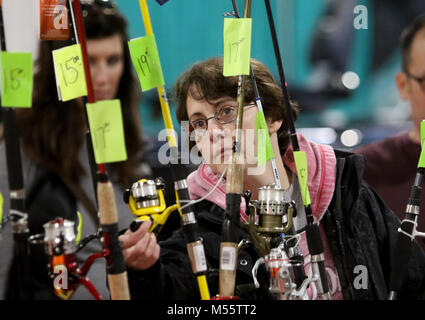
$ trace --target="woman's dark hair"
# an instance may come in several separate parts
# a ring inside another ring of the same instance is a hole
[[[186,103],[188,95],[197,100],[204,100],[211,102],[217,99],[225,96],[236,97],[238,82],[238,77],[227,77],[223,76],[223,57],[214,57],[194,65],[180,76],[174,87],[173,97],[177,102],[177,117],[179,121],[188,121],[187,107]],[[286,151],[289,141],[288,127],[286,113],[281,89],[278,85],[270,72],[265,65],[255,59],[251,59],[251,64],[253,72],[255,76],[264,111],[266,118],[273,120],[271,121],[283,120],[283,123],[278,133],[279,146],[282,154]],[[255,101],[255,93],[251,81],[245,81],[245,95],[244,99],[246,102]],[[298,113],[298,108],[295,103],[291,103],[291,109],[296,120]]]
[[[30,158],[38,164],[58,173],[74,182],[78,182],[84,172],[83,167],[79,160],[79,154],[86,130],[86,118],[83,105],[76,100],[61,103],[58,99],[53,66],[52,51],[75,43],[74,38],[67,41],[44,41],[40,42],[39,55],[36,65],[37,71],[34,77],[34,86],[33,105],[32,109],[18,112],[23,148]],[[143,146],[141,138],[141,129],[138,110],[138,103],[140,95],[136,79],[132,71],[130,55],[127,44],[127,23],[124,17],[112,6],[101,5],[102,1],[95,1],[91,4],[82,4],[83,15],[87,40],[106,38],[117,34],[121,35],[124,51],[124,68],[116,99],[121,99],[126,145],[128,157],[128,161],[112,164],[115,174],[114,179],[127,186],[140,176],[136,169],[140,167]]]

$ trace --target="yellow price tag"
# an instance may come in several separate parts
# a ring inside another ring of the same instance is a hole
[[[67,101],[87,95],[87,87],[81,48],[81,44],[76,44],[64,48],[52,51],[55,70],[56,81],[58,89],[59,100]]]
[[[156,87],[164,85],[164,80],[157,47],[154,35],[149,35],[129,41],[129,47],[134,67],[135,67],[141,86],[142,91],[144,92]]]
[[[266,119],[263,111],[257,113],[255,120],[255,123],[257,135],[257,148],[258,168],[265,164],[269,160],[274,158],[274,154],[269,134]]]
[[[0,226],[2,225],[3,219],[3,196],[1,192],[0,193]]]
[[[229,18],[224,18],[224,56],[223,75],[227,76],[250,75],[250,70],[251,46],[252,18],[241,18],[237,19]]]
[[[121,102],[117,100],[107,100],[101,101],[91,104],[87,104],[87,112],[96,163],[98,164],[118,162],[127,160],[127,156],[122,115]]]
[[[1,105],[4,107],[31,108],[32,104],[33,80],[33,62],[32,53],[20,52],[1,52]]]
[[[421,143],[421,150],[420,157],[418,163],[418,168],[425,168],[425,145],[424,147],[425,141],[425,121],[424,119],[421,123],[420,127]]]
[[[299,152],[294,152],[294,158],[298,175],[302,199],[305,206],[307,206],[311,204],[311,202],[308,187],[308,173],[307,158],[306,153],[302,151],[297,151]]]

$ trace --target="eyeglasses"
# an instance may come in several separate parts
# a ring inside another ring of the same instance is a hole
[[[423,92],[424,91],[425,93],[425,76],[421,77],[418,77],[411,74],[407,71],[404,71],[404,72],[408,77],[413,79],[416,80],[419,84]]]
[[[190,133],[194,132],[197,137],[203,136],[207,132],[208,128],[208,121],[214,118],[218,124],[223,125],[231,123],[235,121],[237,117],[237,106],[233,105],[225,105],[218,108],[214,115],[208,118],[198,118],[189,122],[190,124]],[[244,105],[248,109],[257,105],[255,104]]]

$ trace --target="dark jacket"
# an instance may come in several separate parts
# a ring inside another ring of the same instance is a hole
[[[390,273],[390,264],[400,222],[396,216],[387,208],[376,193],[362,179],[364,160],[362,156],[345,152],[335,151],[337,158],[337,180],[333,199],[322,221],[326,233],[340,281],[344,299],[387,299]],[[192,273],[182,232],[178,229],[169,240],[161,242],[161,253],[159,261],[152,267],[145,271],[128,270],[130,288],[133,299],[200,299],[196,278]],[[221,237],[221,229],[224,213],[220,207],[208,201],[202,201],[196,208],[200,235],[203,239],[209,270],[207,277],[211,297],[218,293],[218,283],[219,253]],[[251,270],[259,257],[254,247],[239,252],[236,285],[236,295],[240,294],[241,299],[267,299],[271,297],[267,294],[268,282],[267,276],[263,269],[261,273],[261,288],[246,295],[237,289],[253,283]],[[415,242],[410,261],[408,277],[399,298],[425,299],[425,255]],[[353,284],[357,275],[354,268],[361,265],[366,267],[368,271],[367,289],[356,289]],[[241,231],[241,237],[250,238]]]
[[[397,238],[400,221],[394,213],[386,207],[384,203],[368,184],[362,179],[364,168],[364,160],[363,156],[345,152],[336,151],[337,161],[337,178],[334,196],[323,221],[342,288],[344,299],[387,299],[389,291],[388,287],[394,248]],[[409,266],[408,276],[403,290],[400,294],[399,299],[409,298],[414,299],[425,299],[425,255],[415,240],[412,250]],[[368,284],[367,289],[356,289],[353,285],[355,279],[358,274],[354,272],[355,267],[361,265],[367,267],[368,273]]]

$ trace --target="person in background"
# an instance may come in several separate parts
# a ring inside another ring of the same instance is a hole
[[[398,90],[402,99],[408,102],[410,106],[412,126],[410,130],[401,132],[395,135],[379,141],[358,147],[355,152],[364,155],[366,163],[364,178],[375,190],[390,209],[394,211],[400,219],[404,219],[409,196],[416,176],[417,166],[421,150],[420,124],[425,118],[425,14],[416,18],[410,25],[406,27],[401,36],[402,70],[397,74],[395,79]],[[418,231],[425,231],[425,215],[420,212],[418,222]],[[425,192],[421,193],[421,205],[425,204]],[[423,238],[417,238],[424,250],[425,243]]]
[[[75,43],[75,39],[71,38],[67,41],[42,41],[40,45],[36,73],[34,77],[33,109],[17,111],[21,140],[26,197],[26,208],[29,215],[28,222],[31,236],[45,232],[42,225],[59,217],[73,221],[78,224],[77,211],[81,212],[83,217],[82,237],[96,233],[98,222],[97,208],[86,143],[87,122],[84,110],[85,106],[82,98],[64,102],[58,101],[52,55],[52,51]],[[87,41],[87,50],[95,97],[96,101],[115,99],[121,99],[126,146],[128,158],[126,161],[107,165],[107,173],[114,185],[119,217],[119,226],[123,229],[128,227],[134,217],[122,199],[123,191],[140,178],[150,178],[151,170],[145,156],[149,148],[142,135],[138,105],[140,97],[140,90],[134,74],[127,43],[127,22],[111,1],[95,1],[81,3],[82,7]],[[55,299],[53,284],[53,280],[48,277],[47,266],[48,261],[42,245],[32,245],[31,250],[31,263],[34,292],[34,299]],[[104,259],[97,259],[88,276],[104,299],[110,298],[106,286],[106,265]],[[101,242],[97,240],[91,242],[77,255],[78,263],[82,264],[92,253],[102,251]],[[14,270],[12,261],[6,292],[6,299],[13,298],[13,291],[18,289],[13,287]],[[90,293],[81,286],[73,297],[77,299],[92,299]]]

